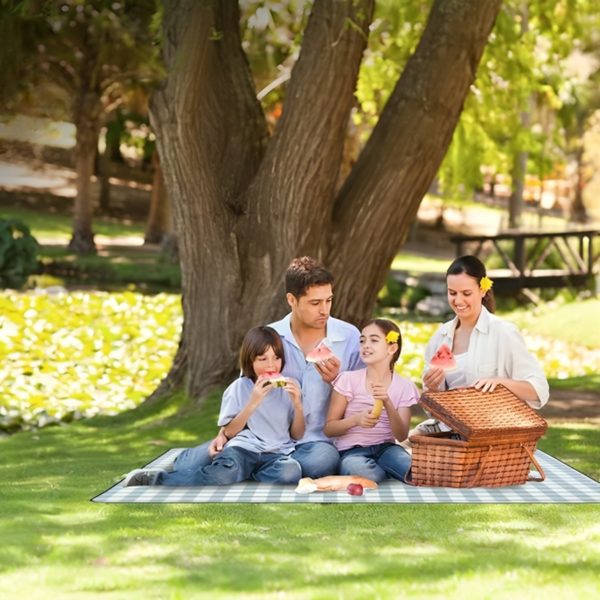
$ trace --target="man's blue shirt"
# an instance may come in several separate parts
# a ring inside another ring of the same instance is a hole
[[[291,313],[279,321],[269,325],[279,333],[283,341],[285,357],[285,367],[282,372],[284,376],[293,378],[299,382],[302,390],[302,401],[306,426],[305,435],[297,444],[318,441],[333,442],[323,432],[332,392],[332,386],[323,380],[313,363],[306,362],[304,354],[295,339],[290,327]],[[339,372],[352,371],[364,367],[359,355],[359,342],[360,334],[357,328],[350,324],[330,316],[327,322],[327,341],[332,352],[341,363]]]

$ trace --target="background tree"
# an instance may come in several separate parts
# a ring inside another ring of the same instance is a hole
[[[404,241],[420,202],[444,157],[501,2],[475,3],[462,0],[434,2],[422,36],[387,103],[357,163],[339,193],[335,193],[347,125],[354,102],[354,91],[373,13],[372,0],[315,0],[304,34],[302,48],[288,84],[283,112],[271,139],[241,45],[238,4],[232,0],[200,3],[188,0],[170,2],[164,15],[163,34],[168,76],[152,98],[151,115],[173,213],[182,266],[184,322],[181,345],[170,373],[159,391],[181,382],[187,374],[189,391],[200,398],[211,386],[224,383],[236,374],[236,357],[243,334],[252,326],[270,321],[284,314],[283,276],[291,258],[307,253],[325,262],[337,276],[335,314],[360,325],[369,317],[393,257]]]
[[[156,79],[158,68],[156,47],[152,45],[154,37],[150,26],[156,12],[155,3],[144,0],[134,0],[123,3],[100,0],[85,2],[78,0],[44,1],[21,2],[18,7],[19,24],[35,27],[36,44],[28,48],[28,56],[34,67],[32,71],[46,82],[66,91],[71,107],[72,121],[76,127],[75,165],[77,176],[77,191],[74,207],[73,234],[69,247],[78,253],[87,253],[95,250],[92,228],[92,208],[91,181],[97,149],[99,133],[105,113],[113,110],[129,86],[145,81],[150,82]]]

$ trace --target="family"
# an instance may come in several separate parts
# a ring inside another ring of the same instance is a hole
[[[360,332],[353,326],[330,316],[333,277],[323,265],[308,257],[294,259],[287,270],[285,283],[290,313],[280,321],[248,331],[240,351],[241,376],[224,391],[218,424],[222,429],[213,441],[183,451],[176,459],[172,473],[161,469],[137,469],[128,474],[123,485],[202,486],[226,485],[249,479],[271,483],[296,484],[302,477],[318,478],[331,475],[359,475],[377,483],[390,478],[404,482],[411,463],[409,434],[450,430],[447,426],[431,418],[409,433],[411,408],[421,397],[414,383],[396,373],[394,367],[402,350],[402,335],[396,324],[386,319],[371,319]],[[501,384],[533,408],[541,408],[549,398],[548,384],[542,368],[528,350],[516,326],[495,316],[493,292],[482,261],[472,255],[456,259],[447,270],[448,301],[457,317],[439,327],[426,347],[423,389],[440,390],[471,386],[486,392]],[[442,343],[451,347],[458,367],[452,371],[427,366]],[[332,352],[313,363],[306,358],[324,343]]]

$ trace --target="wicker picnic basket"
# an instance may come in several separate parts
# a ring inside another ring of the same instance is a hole
[[[412,449],[412,484],[422,486],[463,488],[478,487],[498,487],[524,484],[528,481],[543,481],[546,477],[534,457],[537,442],[547,430],[547,422],[524,402],[503,386],[499,386],[492,392],[482,392],[472,387],[440,392],[427,392],[422,395],[420,404],[437,419],[452,428],[453,432],[427,434],[411,436]],[[529,477],[532,463],[538,469],[540,477]],[[459,433],[465,440],[455,439]]]

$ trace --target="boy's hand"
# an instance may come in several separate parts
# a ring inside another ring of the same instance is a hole
[[[252,392],[251,399],[256,405],[260,404],[268,392],[274,388],[273,382],[268,380],[258,378],[255,384]]]
[[[325,360],[314,363],[317,370],[323,379],[326,383],[331,384],[338,375],[340,370],[341,362],[334,356]]]
[[[285,381],[286,381],[284,389],[289,395],[293,405],[296,410],[302,409],[302,405],[301,392],[300,388],[296,381],[290,378],[286,378]]]

